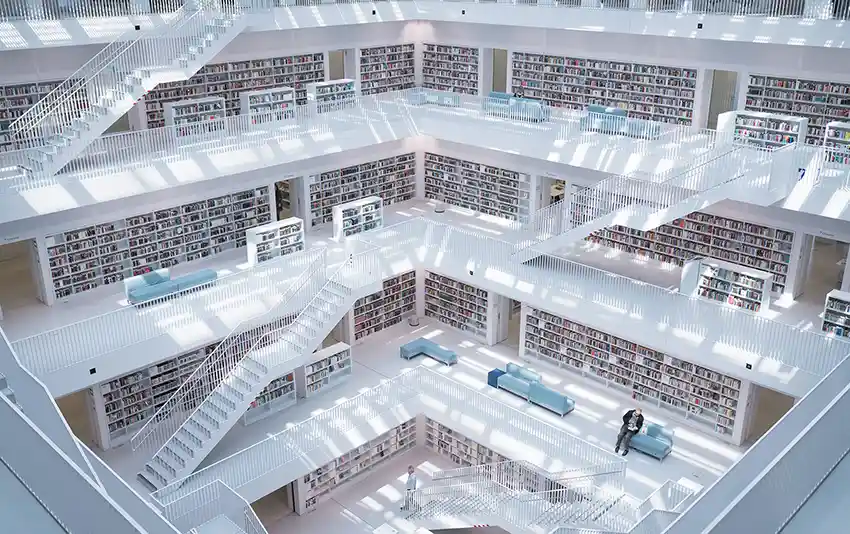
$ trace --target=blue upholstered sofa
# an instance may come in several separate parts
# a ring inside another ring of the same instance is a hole
[[[562,416],[574,410],[575,401],[563,394],[549,388],[542,384],[540,374],[534,371],[513,363],[508,363],[504,372],[499,369],[492,370],[488,378],[488,384],[512,393],[533,403],[556,413]]]
[[[514,120],[521,120],[533,122],[543,122],[548,120],[550,116],[550,109],[547,103],[536,100],[516,97],[510,94],[498,92],[490,92],[488,96],[483,102],[483,110],[489,115],[497,116]]]
[[[653,423],[645,423],[642,431],[634,436],[630,443],[630,448],[634,449],[661,460],[668,456],[672,450],[673,446],[673,431],[668,429],[661,425]]]
[[[138,304],[169,295],[180,293],[214,283],[217,279],[217,272],[210,269],[204,269],[175,278],[171,278],[169,269],[159,269],[124,280],[125,294],[130,304]]]
[[[628,118],[626,110],[615,107],[607,107],[599,105],[590,105],[586,108],[588,113],[581,121],[583,130],[644,139],[655,139],[661,134],[661,123],[639,119]]]
[[[424,105],[429,104],[447,107],[460,107],[460,99],[459,95],[448,92],[438,91],[421,88],[414,88],[408,95],[407,99],[410,104],[415,105]]]
[[[425,338],[418,338],[400,347],[400,357],[407,360],[410,360],[420,355],[424,355],[449,366],[458,362],[457,353],[441,347],[437,344]]]

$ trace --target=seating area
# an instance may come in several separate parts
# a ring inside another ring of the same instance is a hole
[[[665,458],[672,452],[674,432],[659,424],[646,422],[641,432],[635,435],[630,442],[630,448],[656,458],[661,461]]]
[[[124,280],[125,296],[131,304],[143,304],[152,300],[167,296],[171,296],[191,290],[210,285],[217,280],[217,272],[210,269],[204,269],[178,277],[172,279],[169,269],[159,269],[133,277]]]
[[[561,416],[565,415],[573,411],[575,407],[575,400],[546,386],[542,382],[540,374],[532,370],[513,363],[508,363],[505,370],[493,369],[488,374],[488,385],[495,388],[505,390],[534,404],[549,410]]]
[[[532,122],[544,122],[549,120],[550,114],[550,109],[548,104],[537,100],[515,97],[511,94],[498,92],[490,92],[487,99],[484,100],[482,105],[485,113],[507,119]]]
[[[419,338],[405,344],[400,347],[400,357],[406,360],[410,360],[421,355],[429,357],[448,366],[456,364],[458,360],[457,354],[450,350],[446,349],[427,339],[423,338]]]
[[[582,130],[624,136],[642,139],[657,139],[661,132],[661,123],[653,122],[638,119],[628,118],[626,110],[615,107],[607,107],[599,105],[587,105],[587,115],[581,119]]]
[[[460,107],[460,99],[459,95],[445,92],[437,91],[421,88],[413,88],[408,97],[408,102],[413,105],[436,105],[446,107]]]

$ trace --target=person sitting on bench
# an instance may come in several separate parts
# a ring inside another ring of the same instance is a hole
[[[623,448],[622,456],[628,455],[630,442],[634,435],[638,433],[642,427],[644,420],[641,409],[637,408],[626,412],[623,417],[623,424],[620,429],[614,451],[616,454]]]

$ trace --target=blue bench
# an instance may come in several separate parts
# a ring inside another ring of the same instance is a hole
[[[494,369],[488,373],[488,384],[492,387],[505,390],[530,402],[547,409],[561,416],[568,414],[575,409],[575,401],[567,396],[543,385],[540,374],[534,371],[513,363],[507,363],[505,371]]]
[[[424,105],[429,104],[447,107],[460,107],[460,99],[459,95],[447,92],[430,90],[422,88],[416,88],[411,91],[407,97],[408,104],[417,105]]]
[[[588,114],[581,121],[581,126],[583,130],[642,139],[655,139],[659,137],[661,132],[661,123],[639,119],[628,118],[626,110],[615,107],[607,107],[599,105],[588,105],[587,109]]]
[[[131,278],[125,280],[125,295],[131,304],[140,304],[166,296],[178,294],[210,285],[217,280],[217,271],[209,269],[204,269],[175,278],[171,278],[169,269],[160,269]]]
[[[495,92],[490,92],[488,96],[483,102],[483,110],[489,115],[497,116],[513,120],[520,120],[534,122],[544,122],[550,119],[550,109],[547,103],[536,100],[524,98],[519,98],[507,93]]]
[[[449,366],[458,362],[457,353],[441,347],[437,344],[425,338],[419,338],[405,344],[400,347],[400,355],[402,359],[410,360],[420,355],[424,355],[444,364]]]
[[[630,444],[630,449],[636,450],[653,457],[661,461],[672,452],[674,432],[661,425],[653,423],[645,423],[641,432],[632,437]]]

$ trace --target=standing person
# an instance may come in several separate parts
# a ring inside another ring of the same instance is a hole
[[[639,432],[642,427],[644,420],[641,409],[637,408],[626,412],[623,417],[623,422],[617,440],[614,451],[616,454],[621,448],[623,449],[622,456],[626,456],[629,451],[629,445],[633,436]]]
[[[417,479],[413,465],[409,465],[407,470],[408,474],[405,486],[405,496],[403,505],[401,507],[402,510],[409,510],[411,507],[411,495],[414,490],[416,490],[418,479]]]

